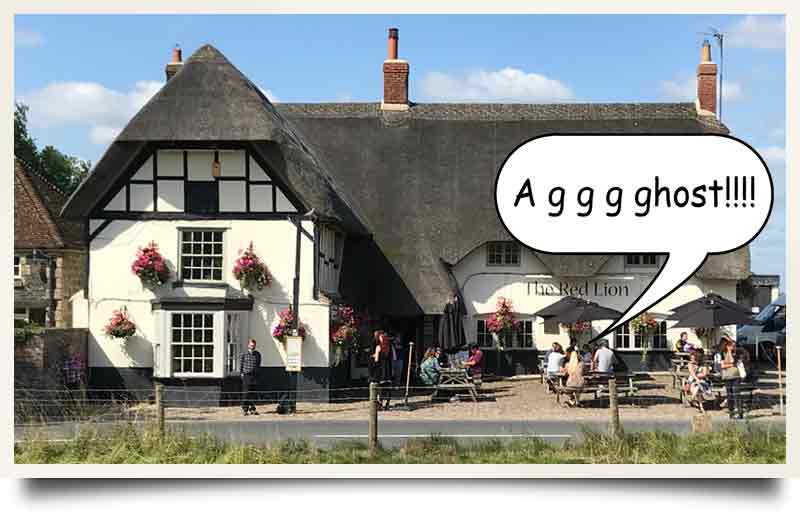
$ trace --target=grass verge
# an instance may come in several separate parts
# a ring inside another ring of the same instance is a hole
[[[786,436],[784,432],[750,428],[727,428],[707,434],[678,435],[659,431],[628,434],[618,440],[596,432],[584,432],[583,437],[559,446],[546,443],[539,439],[495,440],[460,445],[456,440],[436,436],[411,441],[399,448],[381,448],[372,455],[364,443],[344,442],[329,448],[316,447],[303,440],[290,440],[268,445],[256,445],[225,442],[210,436],[193,436],[181,431],[169,431],[161,437],[153,427],[142,428],[130,424],[100,434],[94,429],[83,429],[75,439],[68,442],[47,442],[33,434],[24,442],[15,445],[15,463],[182,464],[226,463],[247,464],[307,463],[327,464],[364,463],[399,464],[460,463],[602,464],[631,463],[641,464],[694,463],[785,463]]]

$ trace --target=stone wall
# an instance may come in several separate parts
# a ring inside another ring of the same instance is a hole
[[[76,356],[83,364],[83,369],[87,371],[88,357],[88,331],[84,329],[49,329],[39,334],[33,335],[25,342],[15,342],[14,354],[15,360],[15,387],[34,387],[38,385],[57,386],[63,387],[64,383],[62,369],[66,360]]]
[[[56,257],[55,282],[54,296],[56,301],[55,316],[55,326],[61,328],[70,327],[72,322],[72,306],[70,299],[75,293],[82,289],[85,282],[86,266],[86,253],[82,251],[65,251]]]
[[[86,274],[86,252],[82,250],[48,250],[49,255],[54,261],[54,274],[55,282],[53,294],[54,316],[54,328],[70,328],[72,324],[72,307],[70,298],[84,287]],[[14,290],[14,299],[15,307],[22,308],[48,309],[49,272],[47,263],[37,264],[32,264],[30,256],[18,253],[21,257],[20,278],[15,279]]]

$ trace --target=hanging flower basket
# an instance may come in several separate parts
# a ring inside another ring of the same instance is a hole
[[[249,245],[245,250],[239,250],[240,257],[234,262],[233,272],[234,276],[240,283],[242,289],[252,290],[260,290],[271,284],[272,278],[267,267],[254,251],[254,247],[251,241]]]
[[[131,266],[132,272],[139,277],[145,287],[158,287],[169,281],[170,273],[165,261],[159,250],[158,246],[155,242],[151,241],[147,246],[138,248],[136,258]]]
[[[103,328],[106,335],[114,339],[119,339],[123,344],[136,333],[137,327],[135,323],[129,317],[126,307],[123,306],[122,309],[114,310],[108,324]]]
[[[283,341],[285,337],[291,335],[294,320],[294,316],[291,307],[287,307],[287,308],[279,312],[279,323],[273,328],[272,335],[276,339]],[[298,320],[298,336],[305,338],[306,334],[306,328],[304,324]]]
[[[345,305],[341,305],[334,309],[330,329],[332,342],[337,348],[346,349],[352,348],[356,346],[358,342],[359,329],[361,321],[352,307]]]
[[[643,364],[646,360],[649,349],[651,337],[654,335],[658,327],[659,322],[650,314],[646,312],[644,312],[629,321],[631,330],[634,334],[639,334],[642,339],[642,348],[641,352]]]
[[[515,319],[514,311],[512,301],[504,297],[499,297],[496,306],[496,310],[486,322],[486,329],[492,336],[496,346],[499,351],[503,351],[507,342],[519,325],[519,321]]]

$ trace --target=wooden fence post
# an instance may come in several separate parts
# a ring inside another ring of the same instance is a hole
[[[369,387],[369,433],[368,437],[369,445],[369,449],[371,453],[375,452],[377,448],[378,438],[378,429],[377,425],[378,421],[378,406],[377,383],[373,382],[370,382]]]
[[[155,399],[156,403],[157,425],[159,435],[163,436],[165,428],[165,408],[163,396],[163,384],[159,382],[155,382]]]
[[[622,429],[620,424],[616,378],[612,376],[608,381],[609,395],[609,405],[611,417],[610,424],[610,428],[611,436],[615,438],[620,438],[622,435]]]
[[[779,400],[779,411],[780,415],[784,415],[783,395],[782,380],[781,352],[781,346],[776,345],[775,349],[776,349],[778,376]]]

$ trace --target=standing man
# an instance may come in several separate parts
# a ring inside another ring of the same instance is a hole
[[[256,385],[257,374],[261,364],[261,355],[256,349],[256,343],[255,339],[250,339],[248,343],[248,351],[240,355],[239,365],[242,384],[242,401],[241,406],[244,417],[249,414],[258,415],[253,399],[253,391]]]

